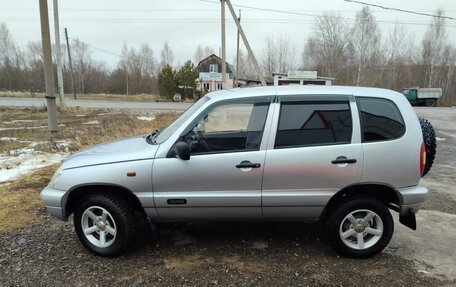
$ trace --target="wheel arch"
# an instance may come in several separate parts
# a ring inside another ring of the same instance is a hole
[[[134,210],[139,212],[145,216],[145,213],[142,205],[137,196],[129,189],[123,186],[110,183],[90,183],[88,184],[78,185],[70,189],[67,194],[65,201],[63,205],[64,211],[64,217],[67,218],[74,212],[77,204],[82,199],[92,194],[105,194],[114,195],[120,199],[125,200],[131,204]]]
[[[348,186],[342,189],[332,196],[326,205],[321,215],[320,214],[320,219],[324,219],[327,215],[329,211],[333,209],[334,206],[343,201],[351,197],[369,197],[378,199],[382,201],[387,207],[399,212],[403,203],[403,199],[401,194],[393,187],[389,185],[378,183],[361,183]]]

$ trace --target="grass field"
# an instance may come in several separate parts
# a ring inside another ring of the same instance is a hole
[[[177,113],[158,114],[150,113],[130,113],[115,111],[74,108],[59,112],[59,132],[51,135],[47,130],[47,116],[45,108],[32,108],[22,109],[0,108],[0,233],[12,230],[40,220],[40,215],[44,214],[44,209],[38,194],[47,184],[55,169],[59,166],[58,162],[72,153],[99,143],[130,136],[150,133],[154,130],[165,126],[176,117]]]

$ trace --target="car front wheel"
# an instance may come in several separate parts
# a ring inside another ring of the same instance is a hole
[[[376,254],[382,251],[388,244],[393,234],[394,224],[391,214],[386,206],[381,202],[377,200],[364,198],[353,198],[338,205],[329,215],[327,219],[327,226],[330,239],[335,249],[343,255],[348,257],[359,258],[365,258]]]
[[[118,256],[129,247],[134,235],[135,225],[134,213],[126,203],[115,197],[105,194],[93,194],[83,199],[78,205],[75,211],[74,218],[74,226],[79,239],[84,246],[90,251],[98,255],[111,257]]]

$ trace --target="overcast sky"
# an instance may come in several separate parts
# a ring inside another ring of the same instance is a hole
[[[139,47],[143,43],[148,43],[154,50],[155,56],[159,59],[160,50],[167,40],[175,55],[175,65],[182,63],[188,59],[192,59],[198,44],[212,46],[218,53],[220,45],[220,5],[218,1],[184,0],[65,0],[59,0],[60,30],[67,26],[70,38],[77,38],[94,47],[119,55],[124,42],[129,46]],[[270,9],[291,11],[308,15],[294,15],[235,7],[236,11],[242,8],[242,19],[243,27],[254,51],[260,57],[265,40],[269,36],[277,37],[283,35],[289,38],[300,57],[305,41],[312,31],[314,18],[310,15],[318,15],[327,10],[339,11],[352,25],[356,12],[361,9],[362,5],[341,0],[232,0],[233,5],[242,5]],[[0,0],[0,22],[6,23],[16,43],[23,47],[28,41],[40,40],[40,33],[38,0],[18,0],[12,1]],[[372,8],[377,21],[384,37],[393,26],[395,21],[402,22],[410,33],[414,33],[414,41],[419,44],[428,24],[432,19],[428,17]],[[365,2],[374,3],[392,7],[432,13],[438,8],[442,8],[447,16],[456,17],[456,0],[365,0]],[[235,56],[236,40],[236,32],[235,25],[227,8],[227,59],[230,63]],[[93,58],[104,61],[111,66],[115,65],[119,59],[117,56],[91,48]],[[456,44],[456,20],[447,20],[447,29],[450,41]],[[52,41],[54,41],[52,5],[53,0],[49,0],[49,6]]]

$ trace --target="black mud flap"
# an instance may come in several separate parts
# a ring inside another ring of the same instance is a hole
[[[401,215],[399,219],[400,223],[412,229],[412,230],[416,230],[416,217],[414,212],[412,211],[414,210],[409,209],[407,213],[403,215]]]

